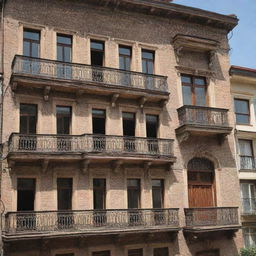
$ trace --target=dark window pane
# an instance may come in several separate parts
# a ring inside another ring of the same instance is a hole
[[[68,134],[70,133],[71,119],[71,115],[72,111],[71,107],[61,106],[57,106],[56,109],[57,128],[57,134]]]
[[[35,134],[36,132],[37,114],[37,105],[29,104],[20,104],[20,133],[27,134]]]
[[[147,63],[144,59],[142,62],[142,71],[143,73],[147,73]]]
[[[235,99],[235,111],[236,113],[245,114],[249,114],[249,101],[245,100],[243,100]]]
[[[119,54],[124,55],[131,56],[131,48],[125,47],[121,47],[120,45],[119,50]]]
[[[139,208],[140,204],[140,180],[138,179],[129,179],[127,180],[128,198],[128,208],[131,209],[135,208]]]
[[[164,248],[154,248],[154,256],[168,256],[169,255],[168,248],[166,247]]]
[[[103,51],[104,49],[104,43],[103,42],[95,41],[91,41],[91,49],[99,50]]]
[[[121,56],[119,56],[119,68],[125,70],[125,59]]]
[[[73,182],[72,178],[58,178],[57,181],[57,190],[58,210],[71,210],[72,208],[72,192]]]
[[[239,145],[240,155],[245,156],[253,156],[252,143],[252,141],[250,140],[239,140]]]
[[[37,41],[40,39],[40,32],[36,31],[24,30],[24,35],[23,35],[25,39],[29,39]]]
[[[24,41],[23,44],[23,55],[26,56],[30,56],[30,43],[26,41]]]
[[[148,63],[147,72],[149,74],[153,74],[154,67],[153,62],[148,62],[147,65]]]
[[[94,252],[93,251],[92,256],[111,256],[111,255],[110,251],[100,251],[98,252]]]
[[[143,249],[131,249],[129,250],[128,251],[128,256],[143,256]]]
[[[205,85],[206,83],[205,84],[205,79],[203,78],[195,78],[194,81],[195,84],[198,85]]]
[[[250,122],[250,117],[247,115],[236,114],[236,122],[239,124],[249,124]]]
[[[195,87],[196,103],[197,106],[205,106],[206,104],[206,96],[205,87]]]
[[[135,187],[139,188],[140,184],[140,180],[136,179],[128,179],[127,184],[128,187]]]
[[[63,61],[64,57],[63,56],[63,47],[61,46],[57,46],[57,60],[59,61]]]
[[[97,109],[92,109],[92,115],[95,117],[104,117],[105,119],[105,110]]]
[[[142,58],[152,60],[154,59],[154,53],[149,51],[142,50]]]
[[[190,76],[185,76],[183,75],[181,76],[181,80],[183,83],[187,83],[192,84],[192,81]]]
[[[205,172],[201,172],[199,175],[200,177],[200,181],[203,182],[211,183],[213,180],[213,178],[212,173]]]
[[[93,195],[94,209],[104,209],[105,207],[106,188],[106,180],[104,179],[93,179]]]
[[[191,87],[189,86],[182,86],[183,103],[183,105],[192,105],[192,94]]]
[[[70,36],[61,35],[57,35],[57,43],[71,45],[72,43],[72,37]]]
[[[32,43],[32,57],[39,57],[39,45],[36,43]]]
[[[69,47],[64,47],[64,61],[67,62],[71,62],[71,48]]]

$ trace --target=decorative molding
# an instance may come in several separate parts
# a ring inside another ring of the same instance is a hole
[[[175,67],[179,72],[180,73],[184,73],[193,75],[198,76],[202,76],[210,78],[214,78],[216,74],[215,72],[209,70],[197,69],[189,67],[181,66],[175,66]]]

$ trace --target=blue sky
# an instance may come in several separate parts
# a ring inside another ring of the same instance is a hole
[[[232,65],[244,66],[245,67],[256,68],[256,0],[174,0],[173,3],[194,7],[215,12],[223,14],[236,14],[239,19],[239,23],[237,27],[229,34],[231,50],[230,55]]]

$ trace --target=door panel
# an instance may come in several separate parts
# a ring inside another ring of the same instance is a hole
[[[213,207],[215,206],[214,193],[212,186],[213,185],[190,185],[188,186],[189,202],[189,206],[190,208],[197,207]]]

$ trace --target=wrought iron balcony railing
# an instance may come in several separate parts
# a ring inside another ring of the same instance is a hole
[[[76,210],[72,211],[53,211],[31,212],[8,212],[5,217],[5,234],[10,235],[29,233],[41,233],[64,232],[76,232],[83,233],[97,231],[103,231],[111,233],[111,231],[124,231],[156,228],[179,229],[179,222],[178,209],[168,209],[138,209],[102,210],[88,210],[80,211]]]
[[[190,227],[211,226],[234,226],[239,225],[238,207],[216,207],[214,208],[190,208],[184,209],[185,213],[186,223],[186,227]]]
[[[242,198],[242,214],[245,215],[256,215],[256,198]]]
[[[43,135],[39,134],[29,135],[13,133],[9,139],[9,153],[23,152],[46,153],[103,153],[111,155],[145,155],[154,156],[173,157],[173,140],[167,139],[161,139],[137,137],[126,137],[122,136],[100,135],[87,134],[79,135]]]
[[[185,125],[196,125],[212,127],[228,127],[228,116],[227,114],[228,110],[226,109],[214,108],[199,106],[191,106],[185,105],[178,109],[178,116],[179,118],[180,126]]]
[[[53,60],[16,55],[13,61],[12,69],[13,75],[26,75],[39,78],[58,79],[62,79],[82,82],[91,83],[99,83],[102,85],[109,87],[113,86],[122,87],[128,89],[137,89],[148,90],[156,92],[168,92],[167,77],[163,76],[146,74],[137,72],[126,71],[122,70],[104,67],[97,67],[85,64],[67,63]]]
[[[254,157],[250,156],[240,156],[240,169],[243,170],[256,170],[256,161]]]

